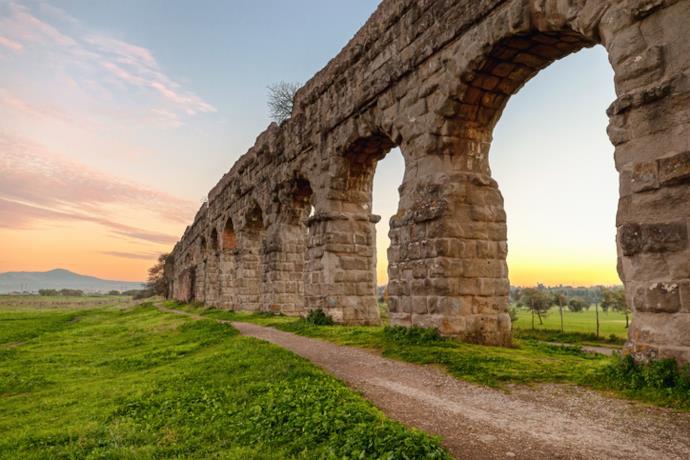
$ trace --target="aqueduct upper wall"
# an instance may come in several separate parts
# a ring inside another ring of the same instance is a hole
[[[297,93],[292,117],[279,126],[272,124],[210,192],[207,201],[174,249],[166,268],[172,298],[194,300],[223,308],[300,314],[319,307],[341,322],[355,325],[379,322],[375,294],[375,227],[378,217],[371,214],[372,184],[376,163],[393,147],[400,146],[406,165],[398,212],[391,220],[389,262],[391,320],[396,324],[430,326],[463,339],[492,344],[509,344],[506,218],[498,185],[491,177],[488,159],[493,128],[510,96],[549,63],[587,46],[604,45],[614,70],[617,98],[609,109],[609,136],[615,147],[615,165],[620,174],[620,197],[617,221],[618,268],[634,313],[628,348],[643,356],[670,356],[690,362],[690,249],[688,245],[690,193],[690,3],[686,0],[384,0],[369,20],[341,52]]]

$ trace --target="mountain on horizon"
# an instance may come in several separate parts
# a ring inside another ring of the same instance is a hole
[[[90,293],[106,293],[113,290],[122,291],[140,289],[144,287],[144,282],[135,282],[111,280],[106,280],[91,276],[78,274],[66,269],[57,268],[46,272],[10,272],[0,273],[0,294],[5,294],[13,292],[36,292],[40,289],[78,289]]]

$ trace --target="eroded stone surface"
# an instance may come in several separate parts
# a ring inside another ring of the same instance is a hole
[[[166,271],[171,297],[240,310],[283,312],[295,316],[320,307],[341,323],[366,324],[379,322],[375,296],[375,223],[379,217],[371,215],[373,177],[377,162],[393,147],[400,146],[406,165],[398,212],[390,221],[389,276],[391,319],[394,324],[430,326],[465,340],[494,344],[509,344],[506,218],[498,185],[491,177],[488,159],[493,129],[510,97],[545,66],[584,47],[604,45],[613,68],[618,99],[610,106],[608,134],[616,148],[616,167],[620,173],[621,195],[617,220],[619,268],[628,299],[635,309],[628,349],[642,357],[660,355],[690,361],[690,347],[683,336],[690,336],[688,220],[690,216],[690,75],[690,3],[676,0],[455,0],[448,1],[384,0],[370,19],[343,50],[297,93],[292,117],[279,126],[272,124],[211,191],[207,201],[174,249]]]

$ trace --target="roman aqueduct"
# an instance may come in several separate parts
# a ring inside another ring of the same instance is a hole
[[[378,162],[394,147],[400,147],[406,164],[398,211],[390,220],[389,283],[391,322],[398,324],[437,327],[442,333],[481,343],[505,345],[511,341],[508,295],[506,217],[498,184],[492,179],[488,161],[493,129],[511,95],[551,62],[589,46],[604,45],[614,71],[617,100],[610,105],[608,134],[615,147],[615,164],[620,176],[620,196],[617,220],[618,270],[634,313],[628,349],[639,356],[673,357],[690,362],[690,249],[687,242],[690,219],[690,0],[385,0],[347,46],[297,93],[292,117],[279,126],[273,123],[210,192],[207,200],[172,252],[165,270],[172,298],[225,308],[297,315],[319,307],[343,324],[371,324],[380,321],[375,294],[375,224],[380,217],[371,214],[373,176]]]

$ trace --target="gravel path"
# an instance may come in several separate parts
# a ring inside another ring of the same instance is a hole
[[[463,382],[434,367],[415,365],[384,358],[372,352],[352,347],[347,347],[251,324],[234,322],[233,326],[245,335],[268,341],[302,356],[359,391],[388,416],[442,438],[444,446],[458,459],[499,459],[503,458],[534,459],[690,459],[690,415],[607,397],[585,389],[568,385],[512,386],[505,392]],[[189,314],[185,312],[162,309],[169,312]]]

